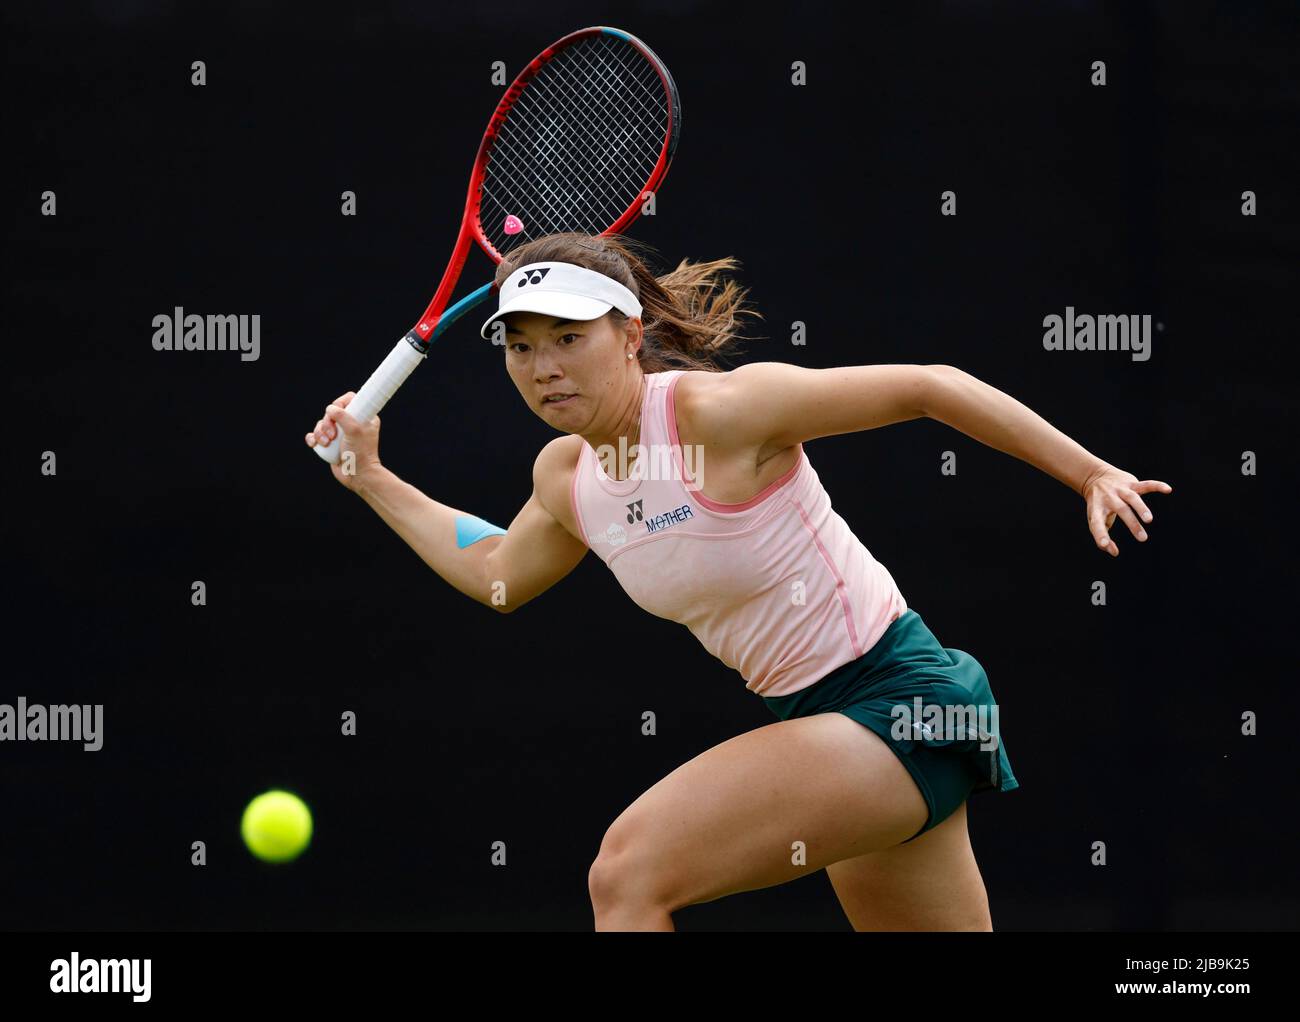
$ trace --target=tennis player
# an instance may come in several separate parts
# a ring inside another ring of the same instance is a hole
[[[596,930],[672,930],[675,909],[788,881],[824,868],[851,925],[858,930],[991,930],[991,910],[966,829],[968,795],[1016,788],[986,671],[968,652],[942,646],[890,576],[834,510],[804,450],[804,442],[928,416],[1043,470],[1083,497],[1091,538],[1102,551],[1119,554],[1108,532],[1117,515],[1140,542],[1152,517],[1141,494],[1173,491],[1164,481],[1144,480],[1100,460],[1014,399],[952,366],[900,364],[811,369],[771,361],[721,371],[713,359],[736,340],[746,292],[721,276],[735,260],[683,264],[657,280],[629,239],[560,233],[516,248],[498,267],[499,306],[480,331],[486,339],[503,333],[505,369],[530,410],[563,435],[546,444],[535,460],[532,495],[506,530],[431,499],[384,467],[378,456],[379,419],[361,424],[347,412],[351,392],[330,403],[306,443],[329,442],[342,427],[341,449],[355,456],[353,475],[331,465],[335,479],[362,497],[445,581],[485,605],[508,613],[552,587],[592,549],[641,608],[684,625],[781,719],[732,738],[684,763],[641,795],[609,826],[588,876]]]

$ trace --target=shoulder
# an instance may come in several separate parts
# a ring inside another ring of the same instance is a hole
[[[561,483],[567,488],[578,463],[584,441],[579,434],[566,434],[548,442],[538,454],[534,462],[533,475],[535,485],[540,492],[544,487],[552,484]]]
[[[717,426],[730,399],[730,381],[736,371],[722,372],[699,370],[688,370],[681,373],[672,384],[674,412],[677,420],[679,432],[697,436],[701,434],[713,435],[718,433]]]
[[[723,446],[758,447],[766,443],[773,398],[784,388],[791,385],[796,375],[804,371],[799,367],[777,362],[748,363],[726,372],[686,371],[677,379],[674,404],[680,433],[694,437],[705,443]]]
[[[813,371],[792,364],[768,361],[748,363],[727,371],[684,371],[676,381],[676,401],[706,415],[710,409],[749,406],[775,395],[788,386],[806,378]]]
[[[799,368],[781,363],[750,363],[727,372],[691,371],[677,379],[677,391],[685,394],[675,410],[680,443],[700,445],[713,456],[716,467],[721,456],[725,490],[728,477],[748,496],[718,499],[739,504],[782,476],[797,464],[800,455],[799,440],[786,441],[774,432],[773,414],[776,404],[771,397],[790,376],[785,370],[803,371]]]
[[[572,467],[576,465],[584,441],[579,434],[564,434],[549,441],[539,452],[535,461],[535,467],[556,468],[566,465]]]
[[[579,434],[565,434],[548,442],[537,455],[533,469],[534,491],[545,509],[561,524],[574,527],[570,490],[584,441]]]

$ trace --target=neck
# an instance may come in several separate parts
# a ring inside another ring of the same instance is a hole
[[[616,422],[612,431],[593,436],[584,435],[584,439],[596,452],[598,456],[610,455],[602,461],[602,467],[608,476],[621,481],[627,477],[625,470],[636,464],[636,452],[632,449],[640,442],[641,430],[640,418],[647,386],[647,382],[643,372],[637,369],[635,373],[636,378],[620,402]],[[625,462],[620,463],[620,451],[626,451]]]

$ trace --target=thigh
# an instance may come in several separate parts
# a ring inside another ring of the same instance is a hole
[[[732,738],[688,761],[645,792],[611,824],[592,869],[593,898],[616,887],[618,896],[673,909],[792,880],[841,860],[898,844],[916,834],[928,819],[928,807],[919,789],[890,747],[879,736],[840,713],[829,712],[778,722]]]
[[[965,802],[945,820],[911,842],[836,862],[826,869],[839,901],[855,930],[991,930],[991,924],[986,891],[970,844]]]

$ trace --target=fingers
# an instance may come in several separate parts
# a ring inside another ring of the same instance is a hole
[[[1136,489],[1125,496],[1129,504],[1134,509],[1144,522],[1149,523],[1153,520],[1153,514],[1138,495]]]
[[[348,391],[338,397],[326,407],[325,416],[317,422],[313,430],[305,435],[305,442],[309,447],[328,444],[337,436],[340,423],[346,429],[357,429],[361,425],[346,409],[356,396],[355,392]],[[371,420],[377,424],[378,418]]]
[[[1122,479],[1111,481],[1113,485],[1106,485],[1104,481],[1095,487],[1088,487],[1088,519],[1090,531],[1097,546],[1113,556],[1118,556],[1118,548],[1108,533],[1117,517],[1127,525],[1134,537],[1143,542],[1149,538],[1142,524],[1153,522],[1154,516],[1139,494],[1155,492],[1172,493],[1173,487],[1160,480],[1139,480],[1127,473],[1117,473]]]
[[[318,420],[312,432],[305,434],[305,441],[310,448],[318,444],[325,445],[332,441],[337,432],[337,426],[327,418]]]
[[[346,431],[354,432],[361,428],[362,424],[342,405],[331,403],[326,410],[326,416],[342,426]]]
[[[1149,523],[1153,520],[1153,515],[1142,500],[1136,495],[1149,492],[1172,493],[1172,488],[1169,484],[1156,480],[1146,480],[1132,484],[1131,489],[1133,496],[1130,502],[1142,514],[1143,520]]]
[[[1148,537],[1145,530],[1138,521],[1134,513],[1133,509],[1126,504],[1121,504],[1116,512],[1119,516],[1128,526],[1133,535],[1140,541],[1145,541]]]
[[[1114,556],[1118,556],[1118,549],[1108,533],[1108,521],[1103,519],[1104,508],[1098,503],[1089,507],[1088,514],[1090,529],[1096,544],[1100,549]]]
[[[315,434],[319,443],[330,443],[337,434],[337,423],[340,418],[340,413],[355,397],[355,392],[349,391],[338,397],[326,407],[325,417],[317,422]],[[355,420],[349,415],[345,425],[355,425]]]
[[[1138,494],[1150,492],[1170,493],[1173,489],[1168,484],[1155,480],[1146,480],[1133,483],[1127,491],[1121,491],[1121,495],[1138,514],[1142,521],[1149,524],[1153,521],[1154,515]],[[1134,532],[1143,541],[1146,537],[1145,533]],[[1134,523],[1129,522],[1131,529]]]
[[[1091,532],[1098,547],[1113,556],[1118,556],[1118,548],[1109,535],[1109,531],[1117,516],[1124,521],[1138,541],[1146,541],[1147,534],[1138,521],[1133,510],[1117,498],[1115,498],[1116,507],[1108,511],[1105,504],[1099,501],[1089,509],[1089,520]]]
[[[318,444],[323,445],[329,444],[338,435],[338,423],[346,417],[343,426],[355,428],[357,424],[355,419],[344,411],[355,397],[355,392],[348,391],[338,397],[326,407],[325,416],[317,422],[312,431],[304,435],[306,445],[313,448]]]

